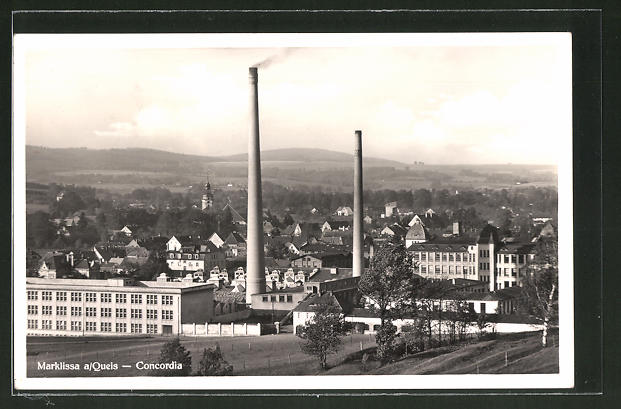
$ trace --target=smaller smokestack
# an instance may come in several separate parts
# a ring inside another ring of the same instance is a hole
[[[355,277],[360,277],[364,269],[363,234],[363,186],[362,163],[362,131],[356,129],[355,134],[354,165],[354,192],[353,237],[353,246],[352,275]]]

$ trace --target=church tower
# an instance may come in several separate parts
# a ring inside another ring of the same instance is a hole
[[[212,193],[210,184],[209,182],[204,186],[203,193],[201,203],[201,209],[206,212],[211,210],[213,206],[213,193]]]

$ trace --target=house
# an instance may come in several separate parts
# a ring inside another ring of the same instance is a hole
[[[420,221],[415,223],[409,228],[405,237],[406,248],[409,248],[412,244],[417,243],[423,243],[429,241],[429,233]]]
[[[271,235],[272,231],[274,228],[273,224],[269,221],[264,221],[263,224],[263,228],[264,234]]]
[[[395,224],[385,226],[382,230],[381,229],[380,235],[401,237],[402,238],[406,236],[407,232],[405,228],[400,225],[396,223],[393,223]]]
[[[367,224],[372,224],[373,222],[373,218],[368,215],[367,215],[363,218],[363,222]]]
[[[298,327],[306,326],[313,318],[318,307],[322,305],[327,305],[333,307],[335,312],[343,313],[343,309],[335,296],[330,292],[321,295],[317,294],[312,294],[304,300],[299,303],[293,310],[293,330],[296,335],[298,331]]]
[[[226,257],[238,257],[245,256],[246,252],[246,241],[240,233],[233,231],[227,237],[224,242],[224,247],[226,247]]]
[[[60,252],[49,252],[42,257],[40,264],[37,270],[38,275],[43,278],[55,279],[55,278],[63,276],[70,273],[71,266],[65,254]]]
[[[231,214],[232,218],[232,222],[235,224],[241,225],[245,225],[246,223],[245,219],[229,204],[228,202],[222,210],[225,211],[229,210]]]
[[[346,231],[351,229],[351,223],[352,222],[343,220],[343,221],[330,220],[326,220],[321,227],[321,231],[324,233],[327,231],[332,231],[337,230],[342,231]]]
[[[180,272],[185,271],[190,272],[205,271],[214,266],[219,265],[224,263],[224,257],[223,252],[219,249],[210,241],[201,241],[198,237],[186,236],[173,236],[167,243],[166,257],[168,266],[171,270]]]
[[[310,267],[314,268],[331,267],[351,267],[352,263],[352,256],[350,252],[345,254],[337,252],[323,252],[325,253],[309,254],[295,257],[291,259],[291,267]]]
[[[221,248],[223,246],[224,242],[224,241],[215,231],[207,240],[214,244],[217,248]]]
[[[394,201],[392,202],[386,203],[384,207],[385,208],[384,213],[384,217],[389,218],[393,216],[398,211],[397,207],[397,203],[398,202]]]
[[[91,264],[86,259],[82,259],[81,261],[77,263],[74,267],[74,270],[80,274],[88,278],[90,277]]]
[[[340,216],[353,216],[353,210],[348,206],[339,206],[334,213],[335,215]]]

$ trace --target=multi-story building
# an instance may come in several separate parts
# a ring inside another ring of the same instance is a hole
[[[415,266],[415,272],[425,278],[436,279],[448,279],[461,278],[481,281],[487,283],[489,291],[493,291],[521,285],[527,266],[534,257],[534,243],[504,243],[499,240],[497,228],[491,225],[486,225],[482,230],[477,240],[468,241],[454,240],[439,242],[412,243],[408,248]]]
[[[502,289],[522,285],[522,280],[526,273],[527,266],[535,258],[535,243],[529,243],[525,244],[521,243],[504,243],[497,252],[496,257],[496,289]]]
[[[224,266],[225,258],[224,251],[218,248],[210,241],[202,241],[188,237],[178,237],[173,236],[167,243],[167,262],[168,266],[172,271],[185,272],[207,271],[217,266]]]
[[[415,272],[425,278],[438,279],[449,279],[460,278],[478,280],[477,271],[477,247],[475,244],[463,243],[414,243],[407,249],[412,255],[412,259],[415,266]]]
[[[210,284],[195,283],[189,277],[180,282],[170,282],[164,273],[155,281],[135,281],[123,278],[102,280],[26,278],[27,335],[66,336],[154,334],[179,334],[182,323],[206,323],[214,316],[214,286]]]

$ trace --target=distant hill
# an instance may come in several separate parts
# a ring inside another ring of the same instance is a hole
[[[283,149],[267,150],[261,152],[261,160],[265,162],[274,161],[322,162],[353,162],[353,154],[350,154],[323,149],[307,148],[287,148]],[[401,162],[378,158],[368,157],[364,157],[363,163],[367,166],[406,167],[407,165]],[[219,157],[218,160],[228,162],[247,161],[247,153],[227,156]]]
[[[150,172],[157,172],[179,174],[200,172],[208,163],[237,162],[245,162],[248,154],[239,154],[219,157],[181,154],[158,150],[139,148],[114,149],[60,148],[50,148],[27,145],[26,150],[26,164],[28,176],[61,172],[73,172],[90,170]],[[353,155],[321,149],[276,149],[262,152],[262,162],[278,161],[295,162],[333,162],[340,165],[344,162],[353,162]],[[402,167],[406,164],[395,161],[373,158],[365,158],[365,165],[370,166]]]

